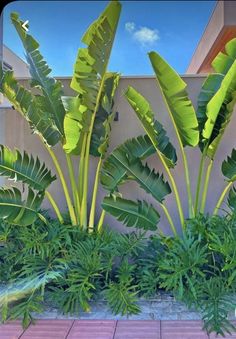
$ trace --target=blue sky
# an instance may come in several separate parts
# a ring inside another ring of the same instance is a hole
[[[109,69],[127,75],[149,75],[153,73],[147,55],[150,50],[158,51],[179,73],[184,73],[188,65],[215,6],[215,1],[122,1],[122,12],[118,30],[110,62]],[[49,65],[53,70],[53,74],[65,76],[71,75],[78,48],[82,46],[80,39],[88,26],[101,12],[108,2],[104,1],[16,1],[7,5],[4,9],[4,43],[22,58],[24,58],[24,52],[20,41],[10,22],[9,16],[12,11],[18,12],[23,20],[29,20],[31,34],[40,42],[40,49]]]

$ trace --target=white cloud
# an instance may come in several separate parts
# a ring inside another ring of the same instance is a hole
[[[133,22],[127,22],[125,25],[125,29],[130,33],[132,33],[135,29],[135,23]]]
[[[130,33],[132,35],[133,39],[140,43],[143,46],[149,45],[149,46],[154,44],[156,41],[160,39],[159,32],[157,29],[153,29],[146,27],[141,27],[138,29],[136,29],[136,26],[134,22],[127,22],[125,25],[125,27],[126,31]]]
[[[133,35],[134,39],[139,42],[143,45],[151,45],[155,43],[156,41],[160,39],[159,33],[158,30],[155,29],[153,30],[147,27],[141,27],[140,29],[135,31]]]

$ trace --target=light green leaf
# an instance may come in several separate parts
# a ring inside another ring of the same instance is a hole
[[[149,57],[157,79],[166,102],[169,111],[171,115],[174,126],[182,142],[183,146],[189,145],[190,146],[195,146],[198,144],[199,140],[198,122],[196,116],[192,103],[188,97],[186,89],[186,84],[169,64],[158,54],[154,52],[150,52]]]
[[[34,87],[39,87],[42,91],[47,109],[61,134],[63,136],[63,124],[65,113],[64,108],[61,101],[61,96],[63,95],[62,86],[60,82],[49,76],[51,70],[43,58],[39,51],[39,45],[37,41],[29,34],[26,31],[21,25],[25,22],[21,20],[20,21],[18,13],[12,13],[11,18],[12,22],[15,27],[22,42],[26,51],[26,55],[27,61],[30,67],[29,69],[32,78],[31,85]]]
[[[87,114],[87,108],[81,104],[81,99],[78,97],[67,97],[63,96],[62,99],[66,114],[64,121],[64,129],[65,137],[66,141],[63,147],[66,153],[73,154],[79,154],[80,152],[82,135],[89,130],[91,114]]]
[[[21,192],[17,188],[13,187],[12,189],[8,189],[0,188],[0,218],[4,219],[11,224],[23,226],[27,226],[32,224],[36,220],[40,206],[44,197],[44,193],[40,192],[36,194],[29,188],[28,195],[26,201],[22,200]]]
[[[176,153],[174,147],[170,142],[168,137],[166,136],[166,132],[161,124],[154,119],[154,114],[147,100],[139,93],[133,88],[129,86],[125,94],[126,97],[131,106],[134,110],[146,132],[152,142],[154,146],[162,155],[165,162],[169,168],[175,166],[177,159]]]
[[[117,197],[116,198],[112,197],[105,197],[102,204],[103,209],[107,212],[112,215],[118,220],[124,223],[126,226],[131,227],[142,228],[146,230],[156,230],[158,222],[159,222],[160,216],[156,210],[152,206],[147,204],[147,202],[143,201],[139,201],[135,202]]]
[[[51,171],[46,168],[45,164],[44,162],[41,166],[38,156],[35,160],[32,155],[29,156],[25,151],[22,155],[18,150],[12,150],[0,144],[0,175],[7,177],[7,178],[26,183],[32,188],[41,191],[46,189],[57,177],[51,175]]]
[[[90,110],[94,111],[101,82],[106,71],[107,65],[109,59],[118,22],[120,14],[121,6],[118,1],[111,1],[105,10],[100,16],[89,28],[81,41],[86,44],[87,48],[79,48],[77,59],[74,68],[74,72],[71,84],[71,88],[83,95],[82,99],[82,104]]]
[[[236,58],[236,38],[235,38],[231,40],[225,45],[225,49],[226,53],[224,53],[220,52],[215,58],[212,63],[212,66],[217,73],[226,74],[234,62]]]

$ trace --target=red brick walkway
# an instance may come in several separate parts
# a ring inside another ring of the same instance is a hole
[[[117,321],[113,320],[46,320],[38,320],[35,325],[31,325],[27,330],[23,330],[19,321],[11,322],[7,324],[0,325],[0,339],[210,339],[217,338],[212,335],[209,338],[201,329],[201,321],[143,321],[121,320]],[[230,336],[226,336],[227,339],[236,339],[236,334]]]

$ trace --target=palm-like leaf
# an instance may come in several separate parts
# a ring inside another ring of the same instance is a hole
[[[40,206],[44,197],[43,191],[36,194],[29,188],[28,195],[26,201],[22,200],[21,192],[17,188],[13,187],[12,189],[0,189],[0,218],[4,219],[11,224],[19,225],[22,226],[26,226],[32,224],[36,220]]]
[[[125,225],[129,227],[133,227],[142,228],[146,230],[156,230],[160,217],[158,213],[152,206],[147,204],[147,202],[143,201],[139,201],[135,202],[130,200],[123,199],[118,197],[105,197],[102,204],[103,209],[112,215],[118,219],[116,220],[122,221]]]
[[[46,189],[56,177],[51,175],[51,171],[46,168],[45,164],[44,162],[41,166],[38,156],[35,160],[32,155],[30,157],[25,151],[22,155],[18,150],[12,150],[0,144],[0,174],[16,181],[20,181],[27,184],[34,189],[41,191]]]
[[[161,124],[154,119],[154,114],[147,100],[139,93],[132,87],[128,87],[128,88],[125,94],[128,101],[134,110],[136,114],[141,122],[147,134],[151,140],[155,148],[161,153],[164,160],[168,167],[174,167],[176,163],[177,159],[176,153],[174,147],[170,142],[168,137],[166,136],[166,132]]]
[[[236,150],[234,149],[233,149],[230,157],[229,155],[226,160],[223,161],[222,166],[222,172],[224,176],[228,178],[229,179],[227,180],[232,182],[236,180]]]
[[[32,77],[31,85],[34,87],[38,87],[42,90],[44,101],[44,106],[47,107],[47,111],[50,115],[50,117],[54,120],[57,127],[62,136],[63,134],[63,124],[65,112],[61,101],[62,91],[62,86],[60,82],[49,76],[51,70],[43,58],[39,51],[39,44],[32,36],[28,34],[22,26],[24,21],[20,20],[18,13],[11,13],[11,20],[17,31],[26,51],[26,57],[30,67],[30,73]]]
[[[41,96],[35,96],[29,91],[22,86],[18,84],[11,71],[6,71],[1,79],[0,90],[6,98],[10,101],[17,111],[21,113],[26,119],[29,123],[34,133],[37,133],[41,135],[43,139],[48,145],[53,146],[59,142],[61,135],[59,131],[50,117],[47,111],[44,110],[41,104]]]
[[[175,71],[160,55],[152,51],[149,55],[152,66],[164,97],[170,114],[176,130],[180,138],[183,145],[195,146],[198,144],[199,140],[198,122],[196,116],[195,111],[186,91],[186,84]]]
[[[215,72],[220,73],[225,75],[228,71],[234,62],[236,58],[236,38],[235,38],[231,40],[225,45],[225,49],[226,53],[224,53],[220,52],[215,58],[212,63],[212,67],[214,68]]]

